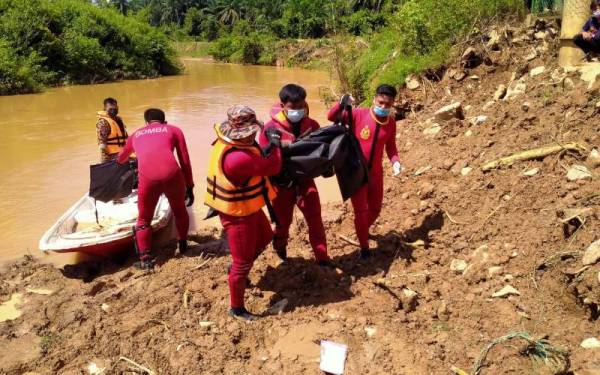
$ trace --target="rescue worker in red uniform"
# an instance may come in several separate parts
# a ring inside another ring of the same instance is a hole
[[[191,206],[194,202],[192,170],[184,135],[178,127],[168,124],[165,120],[165,114],[161,109],[152,109],[145,110],[144,118],[147,125],[137,130],[129,137],[125,146],[118,157],[118,162],[122,164],[128,162],[129,156],[135,152],[138,160],[138,218],[134,228],[136,248],[141,261],[135,265],[142,269],[152,269],[154,265],[154,258],[151,253],[152,237],[152,231],[151,224],[156,206],[162,193],[166,195],[174,215],[180,253],[187,251],[187,236],[189,225],[189,219],[186,206]],[[177,153],[178,164],[173,151]]]
[[[295,183],[286,180],[278,176],[272,179],[277,186],[277,196],[273,202],[273,206],[279,222],[275,227],[273,246],[279,257],[283,260],[287,259],[287,246],[289,235],[289,229],[292,221],[294,207],[297,206],[303,214],[307,223],[309,238],[317,263],[322,266],[333,267],[327,253],[327,247],[325,231],[321,215],[321,205],[318,191],[313,179]],[[309,109],[306,100],[307,93],[303,87],[293,84],[288,84],[282,88],[279,94],[280,101],[271,111],[271,120],[265,124],[265,129],[275,128],[281,131],[282,136],[281,143],[284,148],[298,139],[307,135],[320,127],[316,121],[309,117]],[[258,139],[261,146],[266,146],[269,141],[263,132]]]
[[[265,136],[269,141],[267,146],[262,150],[255,140],[256,135],[263,126],[257,119],[255,112],[247,106],[237,105],[227,111],[228,120],[215,125],[216,137],[209,160],[205,204],[217,213],[227,235],[232,261],[228,278],[230,293],[230,317],[246,320],[253,320],[257,317],[246,310],[244,303],[244,296],[248,275],[256,259],[273,238],[273,233],[269,222],[262,209],[266,205],[270,208],[270,201],[275,198],[276,192],[267,177],[279,174],[281,167],[281,132],[274,127],[265,131]]]
[[[98,120],[96,125],[101,162],[105,162],[115,160],[120,152],[124,147],[128,137],[127,131],[124,123],[122,119],[118,114],[119,110],[117,100],[113,98],[106,98],[103,102],[104,110],[97,112]]]
[[[384,148],[392,164],[392,171],[394,176],[400,174],[402,168],[398,157],[398,153],[395,141],[396,135],[396,122],[394,117],[391,113],[391,109],[397,94],[396,88],[388,85],[382,85],[377,88],[376,93],[370,108],[352,108],[352,115],[354,122],[354,133],[359,142],[369,169],[369,180],[351,199],[355,216],[354,220],[355,228],[360,246],[360,255],[362,259],[371,257],[372,253],[369,247],[369,229],[379,216],[382,207],[383,195],[383,168],[382,163]],[[335,121],[338,113],[341,109],[341,103],[352,104],[353,100],[350,96],[346,96],[328,112],[329,121]]]

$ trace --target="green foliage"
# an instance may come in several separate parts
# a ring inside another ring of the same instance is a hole
[[[145,78],[178,73],[180,69],[169,41],[163,33],[135,17],[121,15],[125,8],[108,7],[103,9],[84,0],[0,0],[0,34],[3,38],[0,47],[2,59],[0,71],[1,94],[34,92],[40,90],[43,86],[64,83],[91,83],[126,78]]]
[[[220,26],[220,24],[215,16],[210,14],[205,14],[196,8],[190,8],[185,15],[184,27],[183,28],[187,35],[195,37],[199,37],[207,41],[211,41],[217,38]]]
[[[12,94],[17,92],[28,93],[39,91],[42,87],[42,83],[51,77],[42,69],[41,64],[43,59],[35,53],[30,54],[29,56],[23,57],[18,56],[15,50],[8,41],[0,38],[0,95]]]
[[[188,36],[199,37],[205,40],[213,40],[217,31],[222,28],[222,33],[229,33],[238,22],[244,21],[250,23],[254,31],[283,38],[319,38],[338,31],[346,31],[356,35],[372,32],[386,23],[385,15],[404,0],[285,0],[278,1],[266,0],[129,0],[125,6],[119,1],[97,0],[104,6],[133,11],[152,25],[157,26],[173,25],[177,27],[182,27]]]
[[[201,11],[194,7],[191,7],[188,11],[185,16],[184,25],[184,29],[187,34],[191,36],[197,36],[201,35],[202,30],[201,25],[202,25],[203,17]]]
[[[270,51],[276,39],[274,36],[253,31],[251,26],[247,21],[243,20],[238,22],[232,29],[230,33],[227,33],[216,40],[211,49],[210,53],[215,59],[228,62],[247,64],[262,64],[267,65],[273,63],[275,58]]]
[[[350,33],[356,36],[371,34],[374,31],[385,25],[386,19],[382,13],[378,13],[363,9],[353,13],[348,16],[343,18],[343,24],[345,29]]]
[[[384,83],[400,86],[409,74],[416,73],[441,65],[447,57],[452,45],[478,24],[494,16],[500,16],[510,13],[519,13],[522,9],[522,0],[445,0],[442,7],[437,0],[407,0],[389,16],[386,27],[371,36],[368,49],[359,52],[360,56],[346,74],[350,90],[354,93],[358,100],[363,101],[369,98],[377,85]]]

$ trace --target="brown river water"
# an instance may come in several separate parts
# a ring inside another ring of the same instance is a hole
[[[4,198],[0,200],[0,262],[5,262],[30,253],[52,263],[71,262],[71,257],[40,254],[37,243],[42,235],[89,187],[89,165],[97,162],[99,158],[95,131],[96,111],[101,110],[103,98],[110,96],[118,99],[121,115],[130,132],[143,125],[143,111],[151,106],[164,109],[169,122],[183,128],[190,153],[196,183],[194,208],[197,226],[217,224],[215,220],[200,221],[205,209],[202,203],[207,160],[210,144],[214,140],[212,124],[225,118],[226,109],[232,104],[247,104],[256,110],[261,120],[266,120],[270,109],[277,100],[277,94],[281,86],[287,83],[298,83],[306,87],[312,116],[325,125],[326,107],[319,99],[319,88],[330,86],[330,78],[326,72],[297,69],[221,64],[200,60],[185,60],[185,75],[147,80],[55,88],[39,94],[0,97],[3,135],[0,140],[0,189]],[[323,201],[340,200],[339,193],[333,179],[318,181]]]

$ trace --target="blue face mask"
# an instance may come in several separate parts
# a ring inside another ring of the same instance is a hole
[[[593,12],[593,16],[597,18],[600,18],[600,10],[597,10]]]
[[[391,109],[389,108],[382,108],[375,106],[373,109],[374,114],[379,117],[385,117],[389,116]]]
[[[286,116],[290,122],[295,123],[300,122],[305,116],[305,109],[301,109],[295,110],[289,109],[291,110],[287,110]]]

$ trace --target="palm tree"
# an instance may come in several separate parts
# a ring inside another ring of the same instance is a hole
[[[128,0],[110,0],[110,3],[120,11],[123,15],[127,15],[127,12],[129,8]]]
[[[243,12],[243,7],[240,3],[240,1],[232,0],[209,0],[205,2],[205,6],[200,10],[205,14],[209,14],[213,15],[218,18],[219,22],[226,25],[233,25],[242,18]]]
[[[351,0],[353,8],[357,10],[360,9],[368,9],[377,11],[377,12],[381,10],[381,6],[383,5],[384,1],[385,0]]]
[[[221,23],[228,25],[232,25],[236,23],[240,18],[240,10],[235,7],[233,3],[229,3],[229,4],[222,6],[218,12],[218,16]]]

